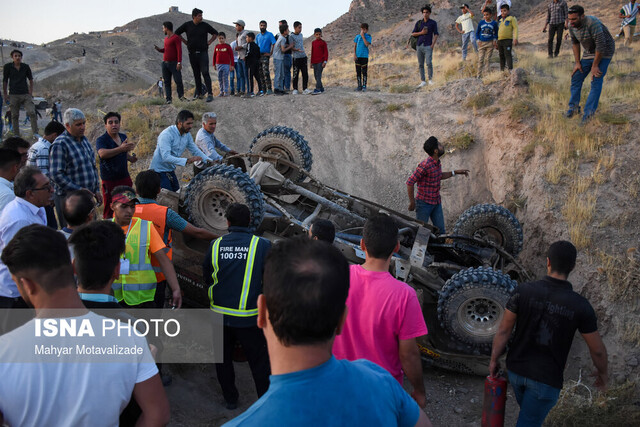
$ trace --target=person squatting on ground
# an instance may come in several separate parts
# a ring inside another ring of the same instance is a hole
[[[12,62],[5,64],[3,68],[3,84],[2,91],[4,99],[8,100],[10,107],[12,128],[13,132],[16,136],[20,136],[19,110],[23,105],[27,115],[31,123],[31,128],[33,136],[37,136],[38,132],[36,109],[33,100],[33,94],[34,82],[32,72],[28,64],[22,63],[23,53],[15,48],[10,54]]]
[[[569,108],[565,116],[569,118],[580,113],[580,103],[583,81],[591,74],[591,88],[585,104],[582,123],[587,122],[595,113],[597,109],[604,79],[615,50],[615,42],[608,29],[596,16],[585,16],[583,6],[573,5],[568,12],[570,27],[569,32],[571,36],[575,63],[571,80]],[[581,45],[583,49],[581,60]]]
[[[513,68],[512,47],[518,45],[518,28],[517,19],[513,16],[509,16],[509,6],[506,4],[502,4],[500,11],[501,15],[499,19],[498,42],[497,41],[500,63],[500,68],[503,72],[506,66],[511,71]]]
[[[621,28],[624,35],[624,46],[629,47],[632,43],[636,25],[637,16],[640,11],[640,5],[637,4],[636,0],[632,0],[622,7],[620,11],[619,18],[622,19]]]
[[[259,96],[272,94],[272,87],[269,68],[269,60],[273,53],[273,48],[276,42],[276,40],[273,34],[267,30],[267,22],[263,20],[259,23],[260,32],[256,37],[256,43],[260,48],[260,66],[259,70],[260,86],[259,85],[260,91]]]
[[[245,412],[224,426],[257,425],[263,426],[306,425],[312,420],[315,425],[409,426],[431,427],[429,419],[395,379],[381,367],[367,360],[347,361],[332,356],[333,339],[342,332],[345,321],[349,317],[347,297],[350,293],[348,262],[338,249],[326,243],[307,239],[278,241],[266,259],[263,294],[258,297],[258,325],[264,332],[268,346],[272,373],[269,390]]]
[[[547,12],[547,18],[542,33],[546,32],[549,26],[548,49],[548,58],[558,57],[560,50],[562,41],[562,37],[564,29],[568,29],[568,7],[565,0],[554,0],[548,5]],[[555,50],[553,48],[553,42],[555,36],[557,38]]]
[[[203,262],[203,271],[204,281],[208,288],[211,310],[223,315],[224,328],[223,337],[224,349],[223,362],[216,364],[217,377],[228,409],[236,409],[239,396],[235,383],[235,372],[233,364],[233,353],[236,341],[240,343],[246,355],[252,374],[258,397],[264,395],[269,387],[269,377],[270,371],[267,347],[263,331],[257,327],[257,300],[262,291],[263,285],[262,280],[264,268],[264,262],[272,242],[254,235],[249,227],[251,219],[249,208],[245,205],[234,203],[226,209],[226,216],[229,229],[229,233],[212,242]]]
[[[132,186],[132,181],[128,169],[128,162],[134,163],[138,160],[136,154],[131,152],[135,148],[136,144],[128,141],[126,134],[120,133],[121,121],[121,115],[116,112],[108,112],[103,119],[106,131],[96,141],[96,147],[100,161],[100,174],[102,181],[101,189],[104,202],[103,218],[107,219],[111,218],[113,214],[110,206],[111,202],[111,193],[115,187],[121,185]]]
[[[463,175],[468,176],[469,170],[464,169],[454,170],[450,172],[442,172],[441,162],[440,159],[445,153],[443,145],[434,136],[430,136],[423,145],[424,150],[428,156],[425,160],[421,162],[406,182],[409,201],[408,211],[416,211],[416,218],[426,223],[431,219],[434,226],[438,228],[438,233],[445,234],[445,225],[441,202],[440,192],[441,180],[448,179],[457,175]],[[417,185],[418,189],[417,196],[414,197],[414,186]]]
[[[499,28],[497,23],[492,18],[493,11],[487,7],[483,12],[483,20],[479,22],[476,32],[476,37],[478,41],[478,47],[479,53],[478,58],[477,77],[481,78],[484,73],[488,73],[490,69],[490,59],[494,48],[497,48],[497,41]]]
[[[432,10],[430,5],[425,5],[422,9],[423,19],[416,23],[411,34],[412,36],[417,37],[416,47],[416,51],[420,74],[421,82],[417,88],[422,88],[427,84],[425,76],[425,63],[426,61],[428,72],[428,83],[432,86],[433,70],[432,60],[434,47],[439,35],[436,21],[430,19]]]
[[[470,10],[468,4],[464,4],[459,8],[462,10],[462,14],[455,20],[455,27],[462,37],[462,58],[464,62],[466,60],[469,43],[471,43],[477,55],[478,52],[478,47],[475,34],[475,29],[473,19],[475,15]]]
[[[520,408],[517,427],[541,426],[550,410],[555,406],[563,385],[563,373],[576,329],[580,332],[586,343],[597,371],[595,385],[603,391],[608,383],[607,352],[598,330],[596,314],[588,300],[573,290],[572,284],[566,280],[576,264],[577,249],[569,241],[557,241],[548,248],[546,263],[547,275],[537,282],[520,284],[507,303],[502,320],[493,341],[489,374],[496,378],[500,369],[499,357],[504,353],[508,340],[513,336],[506,360],[509,380]]]
[[[231,155],[239,154],[235,151],[228,147],[216,138],[214,134],[217,126],[217,115],[213,112],[205,112],[202,117],[202,127],[197,131],[195,144],[205,155],[209,157],[211,163],[220,163],[224,157],[217,152],[218,149]],[[203,171],[207,166],[205,162],[201,160],[194,163],[194,176]]]
[[[195,81],[195,86],[194,99],[201,99],[207,93],[206,103],[213,100],[211,79],[209,72],[209,63],[208,48],[216,39],[218,32],[210,25],[203,21],[203,11],[195,7],[192,12],[192,20],[184,23],[174,31],[186,45],[189,53],[189,58]],[[186,32],[187,39],[181,36]],[[211,38],[207,40],[209,34]],[[204,80],[204,85],[201,81]]]
[[[229,96],[229,73],[234,70],[234,57],[230,45],[226,43],[226,35],[223,31],[218,34],[218,44],[214,47],[213,64],[214,70],[218,71],[218,80],[220,88],[220,96]]]
[[[369,57],[369,48],[372,44],[372,36],[368,34],[369,26],[366,22],[360,25],[360,33],[354,37],[354,59],[356,71],[357,83],[356,91],[366,91],[367,83],[367,76]]]
[[[319,27],[314,30],[314,39],[312,43],[311,56],[310,64],[313,69],[316,82],[316,86],[312,94],[316,95],[324,92],[324,88],[322,82],[322,74],[328,60],[328,47],[326,42],[322,38],[322,31]]]
[[[290,36],[293,46],[292,50],[293,62],[293,95],[298,94],[298,82],[299,74],[302,73],[302,90],[304,94],[309,94],[311,91],[307,89],[309,76],[308,75],[307,56],[304,50],[304,38],[301,32],[302,30],[302,23],[295,21],[293,25],[294,27],[294,32]]]
[[[185,101],[184,94],[184,90],[181,71],[182,69],[182,49],[181,40],[179,36],[173,33],[173,23],[166,20],[163,24],[163,31],[165,35],[164,44],[163,48],[154,45],[154,49],[159,52],[163,53],[162,72],[163,76],[166,101],[167,105],[172,103],[172,88],[171,79],[172,77],[176,84],[178,98]]]

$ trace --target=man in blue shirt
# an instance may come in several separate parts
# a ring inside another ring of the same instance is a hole
[[[361,31],[354,39],[354,56],[357,78],[357,86],[356,91],[366,91],[369,53],[369,47],[372,43],[372,36],[368,32],[369,27],[367,23],[363,23],[360,25]]]
[[[266,259],[263,292],[258,298],[258,326],[263,330],[268,344],[272,373],[268,392],[239,417],[229,422],[226,426],[249,425],[271,426],[308,424],[311,419],[315,425],[431,426],[430,421],[414,400],[386,370],[366,360],[353,361],[339,360],[332,356],[332,347],[336,334],[340,334],[346,318],[346,301],[349,290],[349,264],[338,249],[328,243],[307,239],[281,241],[274,246]]]
[[[433,68],[432,62],[433,50],[439,35],[436,21],[430,19],[431,11],[431,6],[426,5],[422,8],[423,20],[416,23],[411,35],[417,37],[416,50],[420,73],[421,82],[417,88],[423,88],[426,84],[424,64],[426,59],[428,71],[428,83],[432,86]]]
[[[180,187],[178,179],[175,173],[176,166],[181,166],[205,159],[210,160],[195,144],[190,132],[193,126],[194,121],[194,117],[193,113],[187,110],[181,110],[177,116],[175,125],[169,127],[162,131],[158,137],[157,145],[152,158],[151,164],[149,169],[153,170],[160,174],[161,178],[161,187],[173,191],[178,191]],[[188,158],[180,157],[186,148],[194,155]]]
[[[478,41],[478,49],[479,53],[478,58],[478,72],[477,77],[481,78],[484,71],[489,72],[490,66],[490,58],[494,48],[497,49],[498,25],[496,21],[492,19],[493,10],[487,6],[483,11],[484,20],[480,21],[476,30],[476,38]]]
[[[256,37],[256,42],[260,48],[260,52],[261,56],[260,61],[259,75],[261,86],[259,96],[272,94],[272,88],[269,67],[269,60],[273,52],[273,47],[276,42],[276,39],[272,33],[267,31],[267,22],[263,20],[259,23],[260,32]]]
[[[237,152],[228,147],[216,138],[214,134],[217,123],[217,115],[213,112],[205,112],[202,117],[202,126],[197,133],[195,142],[199,149],[210,158],[212,162],[219,162],[224,158],[215,150],[219,149],[224,152],[233,155],[238,154]],[[194,176],[201,172],[206,166],[206,162],[202,161],[194,162]]]

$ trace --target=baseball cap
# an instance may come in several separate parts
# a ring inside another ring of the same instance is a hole
[[[465,3],[461,5],[460,8],[461,9],[466,8],[464,7],[469,8],[469,5]]]
[[[234,22],[233,23],[233,24],[237,24],[243,27],[245,27],[245,22],[242,20],[240,19]]]
[[[117,202],[125,204],[133,201],[137,203],[139,201],[138,200],[135,193],[129,190],[128,190],[112,195],[112,202]]]

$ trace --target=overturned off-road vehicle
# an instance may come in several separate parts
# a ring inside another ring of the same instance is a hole
[[[523,245],[522,229],[516,218],[505,208],[491,204],[476,205],[464,212],[456,223],[451,234],[439,234],[435,227],[371,202],[325,185],[311,175],[312,157],[308,144],[298,132],[286,127],[273,127],[262,132],[252,141],[249,153],[227,157],[224,164],[214,165],[197,175],[177,193],[162,191],[159,202],[170,207],[195,224],[221,234],[226,232],[227,225],[224,213],[228,205],[235,202],[246,204],[251,210],[251,226],[257,234],[272,241],[305,236],[313,219],[320,218],[330,219],[336,226],[335,244],[352,263],[364,263],[364,255],[359,244],[366,218],[381,212],[393,217],[399,227],[400,250],[392,258],[391,273],[416,289],[429,331],[427,336],[419,340],[423,360],[433,365],[468,373],[487,374],[491,342],[501,320],[506,302],[520,280],[529,280],[529,275],[516,259]],[[174,239],[174,262],[187,304],[198,307],[207,307],[209,303],[201,266],[208,244],[176,232]]]

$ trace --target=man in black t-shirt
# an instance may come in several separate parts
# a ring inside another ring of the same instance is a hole
[[[595,386],[603,390],[608,382],[607,352],[597,328],[597,318],[589,301],[574,291],[567,278],[575,266],[577,251],[572,243],[560,240],[551,245],[547,254],[547,276],[537,282],[521,284],[508,302],[500,327],[494,339],[489,370],[492,377],[497,376],[500,369],[498,360],[503,353],[514,327],[516,328],[506,361],[509,379],[520,407],[518,425],[541,426],[548,413],[557,402],[563,383],[563,373],[576,329],[580,332],[586,343],[597,371]]]
[[[179,35],[187,47],[189,54],[189,58],[195,81],[195,87],[194,99],[202,98],[206,92],[208,94],[206,102],[210,102],[213,100],[211,79],[209,72],[209,65],[208,46],[216,40],[218,33],[212,26],[203,21],[203,11],[195,7],[192,12],[192,20],[185,23],[176,29],[175,34]],[[181,35],[186,32],[187,40]],[[213,35],[208,41],[207,34]],[[204,80],[204,88],[202,83],[201,76]]]
[[[19,117],[20,108],[23,106],[31,123],[32,134],[37,138],[38,129],[36,113],[36,109],[32,99],[34,83],[32,72],[28,64],[22,63],[23,53],[16,49],[11,52],[12,62],[5,64],[3,68],[3,86],[2,90],[5,101],[8,101],[10,105],[12,129],[15,136],[20,136]]]

